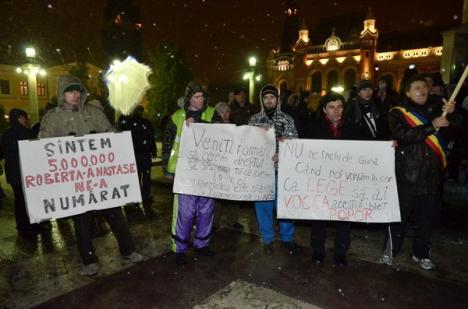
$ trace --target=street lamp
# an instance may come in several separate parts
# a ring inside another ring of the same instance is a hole
[[[250,57],[248,61],[249,63],[249,72],[248,72],[243,75],[243,79],[245,80],[249,80],[249,100],[252,104],[254,101],[255,85],[255,81],[260,81],[261,79],[261,75],[256,75],[255,72],[255,68],[257,60],[255,57]]]
[[[28,58],[29,62],[16,69],[16,73],[23,73],[27,76],[28,80],[28,92],[29,98],[28,111],[31,123],[35,123],[39,122],[39,108],[37,90],[37,75],[46,76],[46,71],[39,66],[35,64],[36,50],[32,47],[27,47],[25,50],[26,57]]]

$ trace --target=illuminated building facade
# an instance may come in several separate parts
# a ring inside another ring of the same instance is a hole
[[[379,50],[378,44],[379,38],[379,31],[376,25],[376,20],[369,8],[360,30],[354,27],[354,34],[350,35],[348,40],[342,39],[338,33],[333,28],[329,29],[329,36],[321,45],[314,44],[314,38],[309,38],[309,29],[304,21],[297,32],[296,43],[290,46],[290,50],[285,52],[281,49],[273,50],[270,54],[268,61],[268,71],[267,78],[281,90],[287,89],[294,92],[310,91],[313,101],[334,87],[343,88],[345,95],[358,80],[365,79],[375,81],[383,75],[390,75],[394,88],[398,88],[406,68],[415,66],[420,72],[435,72],[440,70],[442,51],[442,46],[424,47],[413,49],[387,50]]]

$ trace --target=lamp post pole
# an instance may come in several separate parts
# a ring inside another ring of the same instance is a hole
[[[261,75],[255,75],[256,58],[254,57],[250,57],[249,60],[249,72],[244,74],[243,79],[245,80],[249,79],[249,102],[253,104],[254,103],[255,91],[255,83],[256,81],[260,81],[261,77]]]
[[[23,73],[27,76],[28,90],[28,112],[31,123],[35,123],[39,122],[39,108],[37,88],[37,74],[44,76],[46,75],[46,71],[39,66],[34,63],[35,61],[36,53],[35,49],[31,47],[27,47],[25,51],[26,56],[29,60],[29,63],[24,64],[22,67],[19,67],[15,70],[19,73]]]
[[[27,78],[28,86],[29,101],[28,108],[29,117],[32,125],[39,122],[39,109],[37,89],[37,73],[38,67],[33,64],[28,64],[24,67],[28,68]]]

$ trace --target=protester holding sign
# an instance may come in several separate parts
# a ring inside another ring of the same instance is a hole
[[[39,138],[57,137],[73,135],[80,136],[88,134],[109,132],[114,131],[114,129],[105,115],[102,110],[92,105],[84,104],[87,96],[87,92],[84,86],[79,79],[73,76],[60,76],[58,81],[57,94],[58,107],[49,111],[42,120],[39,133]],[[91,217],[90,213],[84,213],[73,217],[75,231],[78,247],[84,266],[80,274],[90,276],[95,275],[99,270],[98,259],[95,253],[91,240],[91,234],[90,223]],[[136,252],[134,243],[128,227],[120,207],[103,210],[102,211],[112,230],[118,241],[121,254],[126,258],[135,263],[143,261],[143,256]]]
[[[184,194],[174,194],[173,218],[171,230],[172,236],[172,249],[176,255],[176,263],[180,265],[186,264],[186,253],[188,250],[194,222],[196,229],[193,244],[197,253],[206,256],[211,256],[215,254],[208,246],[211,235],[213,214],[214,210],[214,198]],[[163,143],[162,159],[163,169],[167,177],[173,179],[176,169],[179,152],[181,134],[185,125],[188,126],[193,123],[203,122],[210,123],[215,112],[214,108],[208,106],[208,97],[200,85],[190,81],[186,89],[186,94],[184,102],[184,107],[178,110],[171,116],[171,120],[168,124]]]
[[[410,79],[405,88],[407,98],[400,105],[392,109],[389,116],[389,124],[392,138],[397,141],[396,154],[396,174],[400,201],[401,223],[391,224],[385,240],[384,252],[380,259],[381,263],[391,265],[393,257],[399,253],[403,239],[405,228],[410,215],[413,211],[417,227],[413,242],[413,253],[412,258],[422,269],[429,270],[435,268],[435,264],[431,259],[429,245],[438,203],[440,198],[440,188],[442,173],[446,166],[446,155],[444,142],[439,134],[438,130],[449,126],[451,117],[441,116],[441,109],[428,103],[428,90],[426,82],[423,76],[417,75]],[[443,110],[450,114],[454,112],[454,102],[445,102]]]
[[[309,129],[308,137],[314,139],[344,139],[346,127],[342,118],[345,99],[338,93],[330,92],[320,99],[320,106],[323,112],[323,116]],[[350,244],[350,223],[346,221],[336,221],[336,233],[334,253],[334,266],[338,266],[342,267],[348,265],[345,256]],[[324,263],[326,232],[326,221],[312,221],[311,244],[314,252],[313,257],[313,263],[320,264]]]
[[[274,128],[277,140],[276,153],[271,160],[278,162],[278,143],[285,139],[299,138],[294,124],[294,120],[288,115],[282,112],[278,100],[278,93],[276,88],[272,85],[265,85],[260,92],[261,111],[250,118],[249,125],[267,129]],[[273,223],[273,218],[276,217],[277,201],[276,196],[274,201],[259,201],[255,202],[255,206],[260,233],[264,248],[265,254],[272,254],[273,250],[273,242],[275,238]],[[295,228],[294,223],[290,220],[278,220],[280,229],[280,235],[283,246],[291,253],[295,253],[297,249],[294,240]]]

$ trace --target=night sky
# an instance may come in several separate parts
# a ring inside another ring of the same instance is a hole
[[[176,0],[168,1],[134,0],[135,4],[140,7],[142,28],[143,44],[146,51],[154,48],[164,41],[171,42],[186,49],[189,61],[192,65],[195,78],[202,82],[241,83],[241,71],[247,67],[247,58],[251,55],[256,55],[262,63],[271,49],[279,46],[285,15],[285,1],[261,0],[200,0],[184,1]],[[106,0],[83,0],[79,1],[59,0],[32,0],[28,1],[12,0],[0,0],[1,5],[0,16],[2,27],[0,34],[0,41],[3,46],[11,44],[13,52],[21,51],[28,42],[54,50],[59,47],[67,57],[71,56],[64,51],[89,49],[94,56],[101,53],[101,33],[103,22],[102,15]],[[386,1],[326,1],[298,0],[298,13],[300,20],[305,19],[310,30],[320,22],[321,18],[356,12],[365,14],[368,6],[372,7],[382,37],[385,32],[400,31],[410,31],[416,29],[456,25],[460,23],[463,4],[463,0],[438,1],[436,6],[426,0],[396,0],[389,6]],[[311,37],[313,44],[323,44]],[[51,59],[50,55],[43,57]]]

